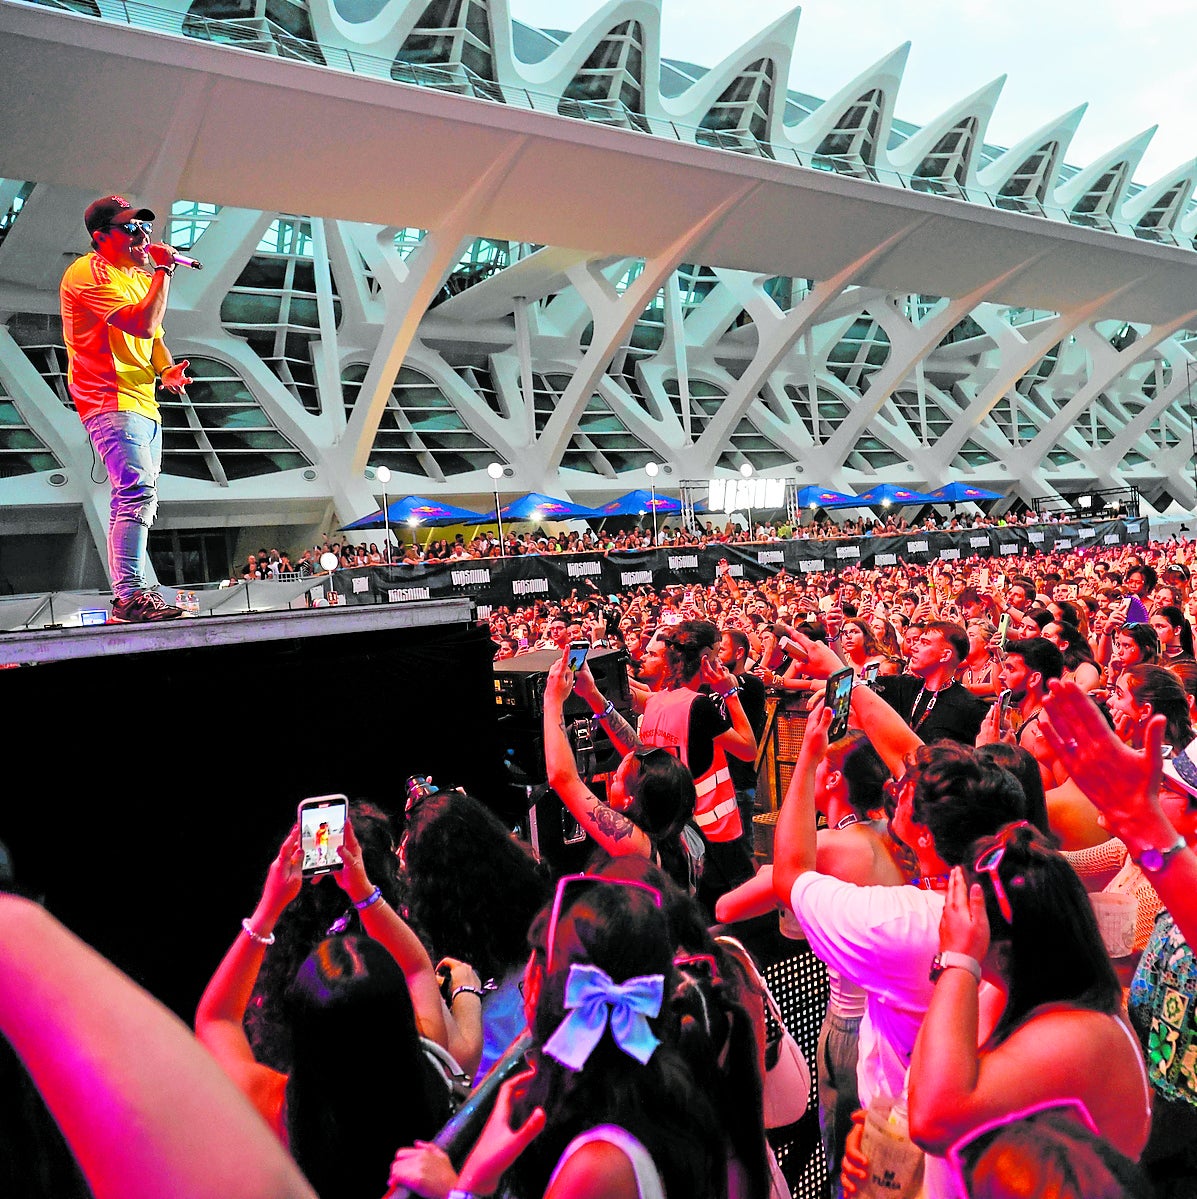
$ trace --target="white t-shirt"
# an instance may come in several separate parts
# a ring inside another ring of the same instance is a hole
[[[934,990],[928,973],[939,946],[939,926],[945,900],[943,893],[906,886],[860,886],[809,870],[795,879],[790,902],[815,954],[832,970],[866,990],[866,1008],[860,1025],[857,1077],[860,1102],[865,1107],[879,1091],[895,1097],[902,1093],[917,1034]]]

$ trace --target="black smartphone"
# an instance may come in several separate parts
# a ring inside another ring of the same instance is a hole
[[[830,676],[827,680],[825,694],[825,702],[833,714],[828,733],[829,743],[843,738],[848,728],[851,694],[854,681],[854,671],[848,667]]]
[[[879,674],[880,663],[876,662],[870,662],[863,667],[861,673],[861,679],[864,684],[871,687],[876,680]]]
[[[577,640],[570,643],[567,660],[570,669],[576,674],[585,662],[591,643],[585,640]]]
[[[298,807],[302,855],[302,874],[306,878],[342,869],[343,864],[337,851],[344,841],[344,832],[348,814],[348,799],[342,793],[302,799]]]

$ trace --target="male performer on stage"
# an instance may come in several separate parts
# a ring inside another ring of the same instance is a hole
[[[111,620],[121,623],[157,622],[182,616],[181,609],[168,605],[148,579],[148,534],[157,510],[156,484],[162,460],[162,432],[155,383],[178,395],[191,380],[186,375],[187,360],[175,364],[163,340],[162,322],[175,261],[171,247],[150,242],[154,212],[133,206],[121,196],[108,196],[90,204],[83,220],[92,240],[92,251],[70,264],[62,278],[60,296],[64,335],[69,360],[68,387],[97,455],[103,460],[112,490],[107,550],[114,598]]]

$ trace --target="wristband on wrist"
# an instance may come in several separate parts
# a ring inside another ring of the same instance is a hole
[[[931,967],[929,975],[930,981],[935,982],[947,970],[951,968],[963,969],[973,976],[974,980],[979,983],[982,976],[982,968],[980,963],[974,958],[969,955],[953,951],[944,950],[936,954]]]
[[[462,985],[453,989],[450,994],[448,1005],[451,1008],[457,996],[462,993],[468,993],[476,996],[481,1000],[484,996],[484,992],[482,989],[467,985]]]
[[[591,718],[592,723],[597,724],[603,722],[615,713],[615,705],[613,700],[608,700],[604,708],[599,712],[593,714]]]
[[[1183,836],[1178,835],[1173,843],[1162,848],[1151,847],[1143,850],[1136,859],[1132,859],[1140,868],[1150,875],[1161,873],[1175,856],[1186,848],[1186,842]]]
[[[483,1199],[475,1192],[458,1188],[448,1190],[447,1199]]]
[[[377,885],[371,894],[359,901],[354,901],[354,907],[360,911],[368,908],[380,902],[383,898],[381,890]]]
[[[273,932],[263,935],[254,930],[249,917],[245,917],[241,923],[242,928],[248,937],[256,943],[265,946],[269,946],[275,944],[275,936]]]
[[[173,275],[175,267],[164,264],[155,264],[153,270],[155,274],[160,271],[165,273],[169,279]]]

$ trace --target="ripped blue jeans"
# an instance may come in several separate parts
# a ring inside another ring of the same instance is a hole
[[[117,598],[128,601],[136,592],[150,589],[148,555],[148,534],[156,514],[158,503],[156,485],[161,470],[162,450],[161,424],[141,414],[127,411],[101,412],[84,422],[88,434],[107,471],[111,490],[111,499],[107,546],[112,588]]]

